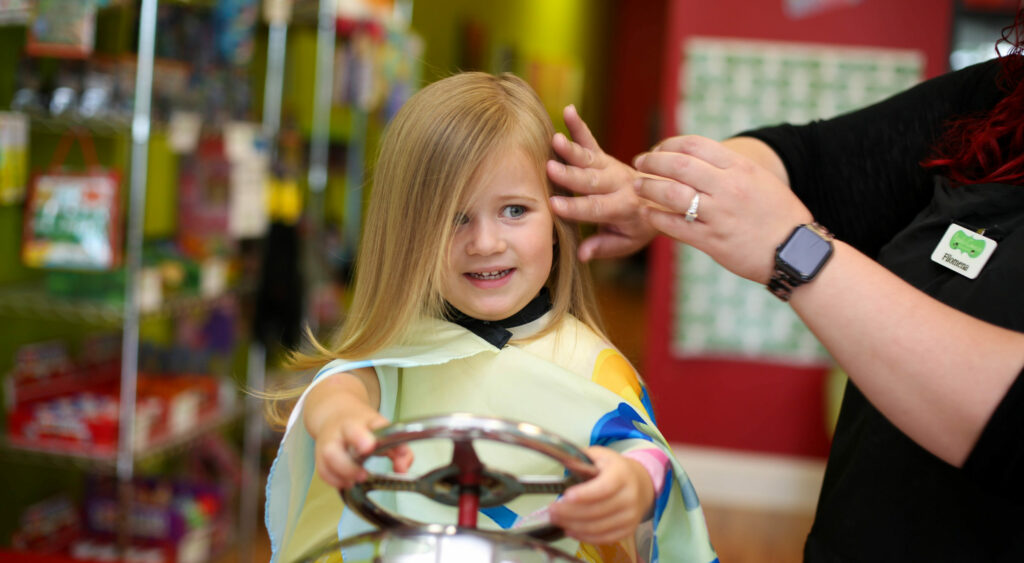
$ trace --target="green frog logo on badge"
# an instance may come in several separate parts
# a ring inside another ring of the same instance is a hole
[[[949,245],[953,249],[958,250],[966,254],[972,258],[979,256],[983,251],[985,247],[985,240],[981,239],[976,239],[970,236],[965,231],[958,231],[951,237]]]

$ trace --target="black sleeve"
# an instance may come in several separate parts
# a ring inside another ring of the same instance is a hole
[[[964,464],[963,469],[967,476],[987,489],[1008,497],[1024,505],[1024,422],[1024,371],[1021,372],[995,411],[982,433],[977,443]]]
[[[765,141],[780,156],[787,170],[792,188],[819,221],[843,240],[872,257],[922,209],[931,198],[933,186],[932,175],[918,164],[927,158],[947,119],[966,115],[991,108],[1002,97],[995,81],[999,66],[995,61],[989,61],[924,82],[874,105],[826,120],[814,121],[805,125],[781,125],[741,133]]]

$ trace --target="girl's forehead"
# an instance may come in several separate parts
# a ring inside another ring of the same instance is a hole
[[[507,150],[496,150],[484,159],[472,175],[464,190],[461,198],[462,202],[469,202],[496,189],[504,189],[508,191],[525,190],[527,185],[541,184],[542,189],[546,190],[546,174],[544,168],[533,159],[524,149],[518,148]]]

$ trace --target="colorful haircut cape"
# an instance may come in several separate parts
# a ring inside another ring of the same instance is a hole
[[[648,394],[631,366],[620,353],[575,318],[567,317],[556,329],[538,338],[522,338],[545,324],[550,315],[513,330],[514,340],[500,350],[460,325],[434,319],[422,320],[403,345],[392,347],[364,361],[333,361],[322,369],[294,408],[268,479],[266,521],[275,561],[290,561],[318,546],[371,529],[351,511],[344,511],[339,496],[315,475],[313,442],[300,420],[308,390],[332,374],[373,365],[381,386],[381,414],[394,421],[461,412],[528,422],[566,438],[579,446],[600,445],[622,452],[650,452],[665,463],[664,481],[655,485],[659,491],[652,512],[634,537],[614,545],[594,546],[565,538],[554,546],[587,561],[702,563],[717,561],[694,488],[654,424]],[[485,465],[516,474],[562,474],[558,463],[507,444],[478,443],[474,446]],[[481,511],[480,527],[507,529],[545,517],[543,508],[552,498],[521,497],[506,505]],[[421,497],[391,494],[378,501],[386,507],[417,521],[455,523],[454,509],[427,501]],[[450,449],[430,442],[411,445],[415,455],[411,475],[450,463]],[[370,458],[368,470],[387,473],[390,469],[387,458]]]

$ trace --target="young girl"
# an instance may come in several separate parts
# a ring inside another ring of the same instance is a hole
[[[328,362],[304,391],[292,413],[268,482],[266,520],[275,560],[289,561],[336,536],[345,537],[370,528],[343,506],[335,489],[350,487],[367,474],[349,455],[350,449],[364,454],[374,447],[372,430],[396,421],[460,411],[529,422],[584,446],[598,469],[597,477],[569,489],[549,510],[551,520],[571,536],[555,545],[587,561],[715,561],[700,507],[691,484],[654,424],[646,391],[627,360],[602,336],[588,276],[575,258],[579,234],[567,223],[552,216],[546,203],[553,190],[544,171],[554,130],[540,100],[525,82],[515,76],[463,73],[435,82],[414,95],[396,115],[383,140],[358,261],[353,302],[335,347],[305,361]],[[392,450],[388,455],[395,471],[416,474],[449,463],[448,444],[420,443]],[[548,460],[481,444],[483,463],[518,474],[561,474],[562,469]],[[505,506],[481,510],[480,526],[507,529],[536,518],[545,501],[523,496]],[[392,510],[419,521],[455,523],[451,511],[418,497],[395,495]],[[374,458],[367,463],[374,469],[390,460]]]

